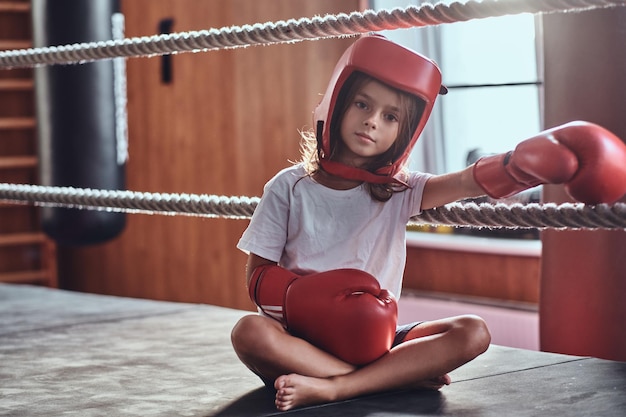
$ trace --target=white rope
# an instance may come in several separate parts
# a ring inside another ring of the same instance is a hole
[[[153,193],[113,190],[101,190],[16,184],[0,183],[0,201],[35,204],[45,206],[98,210],[118,212],[171,215],[182,215],[219,218],[246,219],[251,217],[259,201],[259,197],[231,197],[211,195]],[[602,204],[593,206],[581,204],[542,204],[514,205],[494,204],[455,203],[425,211],[420,215],[412,218],[410,224],[423,224],[499,228],[580,229],[626,229],[626,204],[622,203],[611,205]]]
[[[549,229],[626,229],[626,204],[622,203],[612,204],[587,205],[580,203],[566,203],[558,205],[554,203],[538,204],[515,204],[511,205],[499,204],[452,203],[445,206],[425,211],[420,215],[411,219],[411,224],[423,224],[496,228],[511,228],[515,229],[526,228]]]
[[[0,200],[17,203],[28,203],[47,206],[119,212],[173,215],[181,214],[193,216],[230,218],[235,219],[250,218],[260,199],[254,197],[230,197],[210,195],[155,193],[136,192],[132,191],[84,189],[69,187],[57,187],[17,184],[0,183]]]
[[[251,25],[224,27],[224,28],[104,41],[18,50],[0,51],[0,69],[87,62],[118,57],[133,57],[163,55],[184,52],[196,52],[263,44],[290,43],[298,41],[323,39],[390,29],[430,26],[447,23],[525,13],[535,14],[587,10],[626,5],[626,0],[489,0],[477,1],[471,0],[466,2],[427,4],[390,10],[355,12],[348,14],[328,15],[324,17],[305,18]]]

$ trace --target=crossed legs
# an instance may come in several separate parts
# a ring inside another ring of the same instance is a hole
[[[471,315],[455,317],[423,323],[411,330],[403,342],[381,358],[365,366],[357,368],[338,359],[303,340],[292,336],[276,321],[259,315],[250,315],[242,318],[233,329],[231,338],[235,351],[244,364],[267,381],[274,381],[277,408],[283,411],[305,405],[337,401],[373,393],[408,388],[423,388],[438,389],[442,386],[451,383],[447,373],[470,361],[488,349],[491,337],[483,320]]]

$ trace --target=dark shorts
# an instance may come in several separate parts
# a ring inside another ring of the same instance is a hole
[[[411,330],[423,322],[413,322],[411,323],[397,326],[396,330],[396,334],[394,340],[392,344],[392,348],[404,342],[407,335]]]

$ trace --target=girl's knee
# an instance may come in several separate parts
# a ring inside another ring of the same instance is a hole
[[[241,357],[253,355],[263,346],[271,343],[271,339],[275,337],[274,333],[278,330],[279,325],[273,323],[273,320],[257,315],[248,315],[241,318],[232,329],[231,334],[231,342],[236,353]]]
[[[491,336],[486,323],[481,317],[474,315],[465,315],[457,318],[457,325],[462,329],[465,340],[465,346],[467,346],[467,351],[470,356],[475,357],[485,352],[488,348],[491,342]]]
[[[243,350],[257,334],[259,330],[259,325],[258,316],[252,315],[248,315],[241,318],[235,325],[231,331],[231,342],[236,351]]]

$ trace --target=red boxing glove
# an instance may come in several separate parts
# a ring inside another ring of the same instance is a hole
[[[349,363],[356,365],[364,365],[377,359],[389,351],[394,340],[397,322],[397,304],[395,299],[387,290],[381,289],[377,280],[368,273],[353,269],[339,269],[308,276],[293,282],[287,292],[285,302],[285,316],[288,330],[294,334],[307,340],[324,350]]]
[[[397,322],[397,304],[395,299],[388,291],[381,289],[377,280],[366,272],[354,269],[339,269],[301,277],[277,266],[260,266],[253,272],[249,288],[252,299],[265,313],[281,321],[287,330],[294,335],[302,338],[346,362],[356,365],[364,365],[377,359],[389,351],[394,340]]]
[[[611,132],[595,124],[577,121],[565,124],[545,131],[534,137],[520,143],[514,151],[504,154],[486,157],[476,162],[473,169],[474,179],[492,198],[506,197],[540,184],[566,184],[565,189],[571,197],[586,204],[613,203],[626,194],[626,145]]]

